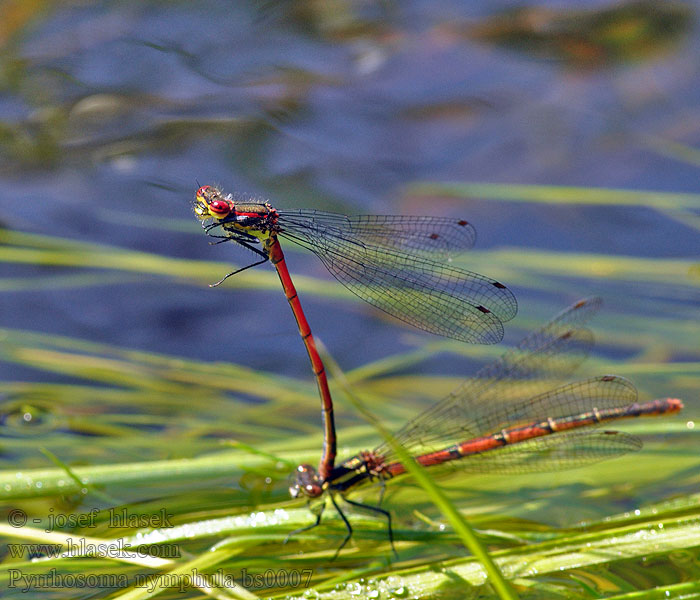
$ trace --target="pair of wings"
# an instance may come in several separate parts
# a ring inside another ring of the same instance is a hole
[[[585,357],[593,342],[592,334],[583,325],[600,306],[600,298],[591,298],[578,302],[561,313],[540,329],[527,336],[519,345],[505,353],[501,358],[480,370],[474,378],[468,380],[452,393],[404,426],[394,437],[413,457],[431,453],[465,441],[495,434],[516,427],[547,423],[553,420],[626,408],[637,401],[637,392],[631,382],[621,377],[607,375],[561,385],[561,381],[569,375]],[[618,432],[602,431],[594,426],[583,429],[573,429],[530,439],[443,464],[442,469],[457,469],[470,472],[511,473],[560,470],[609,458],[640,449],[642,444],[636,437]],[[381,445],[375,451],[388,464],[399,460],[387,445]]]
[[[513,293],[497,280],[450,265],[452,258],[475,245],[476,232],[469,222],[451,218],[390,215],[364,215],[351,217],[313,210],[280,210],[278,219],[279,235],[314,252],[335,278],[360,298],[389,314],[422,330],[471,343],[494,344],[503,339],[503,323],[513,318],[517,311],[517,303]]]

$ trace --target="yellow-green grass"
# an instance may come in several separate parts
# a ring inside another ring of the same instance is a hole
[[[700,545],[700,457],[693,420],[697,418],[700,383],[700,326],[697,319],[698,267],[692,260],[644,258],[502,247],[490,252],[471,252],[458,263],[502,280],[529,300],[507,330],[513,342],[578,297],[601,292],[608,304],[591,324],[600,347],[581,368],[580,377],[611,372],[632,378],[644,399],[666,395],[682,397],[687,407],[679,416],[622,423],[619,427],[641,437],[646,445],[640,453],[570,471],[522,476],[453,476],[417,484],[388,485],[384,506],[392,512],[398,558],[392,555],[382,518],[349,509],[354,539],[335,561],[331,560],[346,530],[330,505],[320,526],[283,542],[289,533],[314,520],[302,501],[288,498],[287,481],[296,463],[317,461],[322,441],[316,387],[309,373],[287,376],[223,361],[214,363],[126,349],[82,339],[8,328],[0,330],[0,359],[44,374],[42,382],[11,380],[0,383],[3,429],[0,441],[0,493],[3,509],[0,533],[5,543],[65,544],[68,537],[93,543],[149,544],[150,556],[59,556],[29,563],[26,555],[5,554],[0,579],[4,587],[18,570],[25,575],[69,574],[125,576],[129,585],[112,591],[112,598],[239,598],[302,595],[307,587],[280,584],[280,573],[310,573],[309,584],[320,598],[423,598],[496,597],[481,563],[468,553],[454,528],[455,513],[468,520],[481,543],[518,596],[530,598],[627,598],[692,597],[700,592],[697,549]],[[481,347],[410,334],[415,347],[342,372],[332,382],[338,414],[340,458],[379,443],[384,435],[457,386],[475,367],[501,355],[504,346]],[[6,230],[2,235],[0,263],[27,266],[27,277],[0,278],[2,292],[63,289],[137,282],[145,276],[201,288],[232,268],[232,263],[197,261]],[[360,301],[333,280],[294,274],[300,295],[349,304]],[[274,271],[259,268],[238,275],[216,292],[234,295],[243,288],[281,294]],[[186,591],[133,586],[135,575],[167,574],[180,581],[194,570],[206,576]],[[244,576],[272,571],[279,576],[272,586],[217,587],[214,575],[220,569],[245,585]],[[494,198],[524,197],[526,201],[577,197],[574,190],[535,192],[512,187],[507,194],[493,187]],[[465,362],[464,373],[422,374],[422,361],[448,355],[452,364]],[[696,199],[691,195],[666,195],[659,210],[690,211]],[[608,203],[633,201],[654,206],[653,198],[632,192],[609,197]],[[82,523],[66,528],[51,527],[55,515],[84,516]],[[147,525],[113,522],[121,511],[153,520]],[[352,499],[375,502],[379,490],[371,486]],[[634,290],[643,290],[639,302],[617,307]],[[487,187],[460,189],[486,198]],[[183,223],[166,220],[162,226],[181,230]],[[606,202],[605,196],[591,191],[589,201]],[[18,510],[29,522],[12,526]],[[439,193],[433,188],[412,188],[411,193]],[[360,410],[347,398],[356,397],[370,412]]]

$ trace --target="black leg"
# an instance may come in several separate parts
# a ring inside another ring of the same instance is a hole
[[[229,233],[226,235],[216,235],[207,231],[206,233],[208,237],[215,238],[219,240],[215,242],[209,242],[210,245],[215,245],[226,242],[231,241],[241,244],[250,243],[257,243],[257,238],[250,236],[244,236],[239,234]]]
[[[214,229],[222,226],[223,224],[218,222],[202,226],[209,237],[218,238],[217,242],[210,242],[211,246],[229,241],[233,241],[250,250],[262,258],[261,260],[236,270],[226,275],[220,280],[208,287],[217,287],[230,277],[247,269],[264,263],[268,261],[269,257],[266,252],[251,245],[253,243],[259,243],[259,240],[255,236],[242,232],[227,231],[227,235],[216,235],[210,232]]]
[[[209,284],[209,287],[216,287],[223,283],[227,279],[232,276],[248,269],[264,263],[268,261],[269,257],[263,252],[259,250],[252,247],[245,245],[250,249],[262,255],[264,257],[260,261],[253,263],[229,273],[217,282],[213,284]]]
[[[259,238],[245,232],[228,229],[223,229],[226,231],[226,235],[217,235],[210,232],[217,228],[223,228],[223,224],[219,222],[203,225],[206,234],[210,237],[223,239],[233,241],[240,243],[248,242],[249,243],[259,243]]]
[[[219,222],[209,223],[209,224],[202,222],[202,227],[205,231],[207,235],[211,235],[212,234],[208,233],[214,229],[221,227],[221,223]]]
[[[343,497],[344,501],[351,505],[377,513],[383,515],[387,520],[388,532],[390,544],[394,554],[398,559],[398,554],[394,546],[393,532],[392,525],[392,521],[390,512],[383,509],[378,506],[374,506],[353,501]]]
[[[320,525],[322,517],[325,507],[325,503],[320,505],[320,507],[315,522],[309,525],[295,530],[288,534],[284,540],[283,545],[287,543],[291,537],[298,534],[312,529]]]
[[[209,234],[209,237],[218,238],[218,241],[214,242],[209,242],[209,245],[216,245],[229,241],[236,241],[235,239],[228,236],[224,236],[216,235]]]
[[[341,544],[337,549],[331,561],[331,562],[335,560],[338,556],[343,547],[347,544],[347,542],[351,539],[353,530],[348,520],[336,502],[332,493],[330,496],[331,500],[336,510],[340,516],[346,526],[347,532],[346,536]]]
[[[268,261],[269,257],[266,252],[249,244],[248,242],[238,238],[232,237],[227,237],[225,241],[229,240],[234,241],[261,257],[261,260],[241,268],[229,273],[217,282],[208,286],[211,287],[216,287],[223,283],[225,280],[234,275],[250,268],[264,263]],[[222,237],[220,236],[211,236],[214,237]]]

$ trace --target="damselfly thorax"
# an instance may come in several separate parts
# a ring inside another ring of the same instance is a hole
[[[213,219],[212,223],[205,227],[206,231],[219,227],[228,233],[248,235],[263,241],[279,231],[278,218],[278,213],[268,202],[244,201],[238,201],[231,193],[225,196],[217,189],[211,186],[202,186],[196,192],[194,211],[198,218],[203,221]]]

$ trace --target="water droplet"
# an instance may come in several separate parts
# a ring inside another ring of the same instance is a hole
[[[354,582],[349,582],[344,590],[351,595],[357,596],[362,594],[363,590],[362,586],[358,583]]]
[[[38,397],[34,394],[17,394],[9,399],[7,395],[0,397],[0,423],[3,427],[3,434],[7,436],[22,437],[31,436],[57,428],[57,420],[53,412],[55,408],[50,400],[42,397]]]

